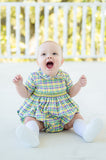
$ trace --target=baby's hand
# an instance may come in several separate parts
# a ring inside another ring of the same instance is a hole
[[[81,88],[82,87],[86,86],[87,82],[87,80],[85,76],[86,75],[82,75],[79,80],[79,84]]]
[[[23,84],[23,79],[21,75],[18,75],[14,77],[13,82],[16,86],[21,85],[19,84]]]

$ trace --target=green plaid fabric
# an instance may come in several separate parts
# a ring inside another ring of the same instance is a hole
[[[75,101],[69,96],[68,91],[69,93],[69,88],[73,85],[72,82],[72,81],[67,73],[60,70],[56,76],[52,78],[50,76],[46,75],[40,69],[38,70],[40,71],[31,73],[27,80],[25,84],[25,86],[31,94],[32,95],[28,98],[26,98],[23,104],[18,111],[18,113],[23,123],[25,117],[30,116],[28,117],[33,117],[40,121],[44,122],[45,131],[48,132],[58,132],[63,130],[65,124],[67,123],[73,118],[74,114],[79,112],[79,108]]]

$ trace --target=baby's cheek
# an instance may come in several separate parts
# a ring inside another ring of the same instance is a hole
[[[62,61],[58,60],[56,61],[55,62],[55,66],[60,67],[61,63],[61,62]]]

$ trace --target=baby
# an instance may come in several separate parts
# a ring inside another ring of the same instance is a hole
[[[59,69],[61,65],[62,65],[64,61],[61,47],[55,42],[51,41],[46,41],[40,45],[38,52],[37,59],[37,63],[39,66],[39,70],[30,74],[25,84],[23,84],[23,79],[21,75],[17,75],[13,80],[13,84],[14,83],[18,92],[21,97],[26,98],[23,104],[17,112],[22,122],[22,123],[16,130],[16,134],[19,139],[24,143],[32,147],[37,147],[39,144],[39,131],[52,132],[58,132],[69,129],[73,127],[73,130],[87,142],[92,142],[102,129],[102,120],[94,118],[89,124],[86,124],[82,116],[79,111],[79,107],[76,103],[72,98],[79,92],[82,87],[86,86],[87,82],[86,76],[82,75],[76,84],[73,84],[71,79],[67,73]]]

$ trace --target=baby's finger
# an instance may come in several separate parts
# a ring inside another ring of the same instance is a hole
[[[17,80],[21,79],[21,75],[18,75],[15,77],[16,79]]]
[[[18,75],[14,77],[13,82],[17,82],[19,79],[19,75]]]
[[[86,76],[84,75],[81,76],[82,79],[86,79]]]
[[[17,79],[15,77],[13,80],[13,83],[16,83],[17,81]]]
[[[21,78],[18,76],[15,78],[18,80]]]

